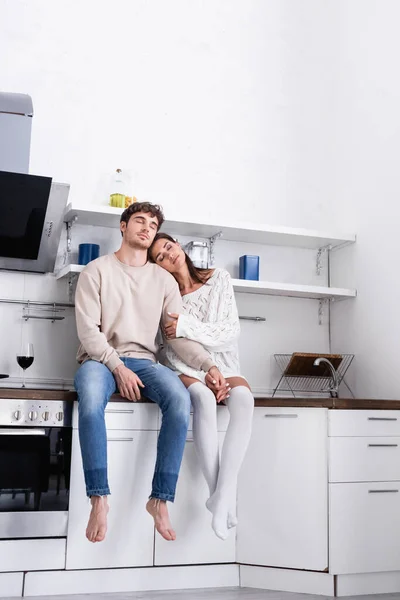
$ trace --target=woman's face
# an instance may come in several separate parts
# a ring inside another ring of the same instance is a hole
[[[151,257],[157,264],[173,274],[179,271],[185,263],[185,253],[177,242],[171,242],[170,240],[161,238],[155,242],[151,250]]]

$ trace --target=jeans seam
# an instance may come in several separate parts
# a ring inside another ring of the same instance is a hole
[[[158,499],[168,501],[174,502],[175,496],[171,494],[162,493],[156,492],[152,492],[148,499],[150,499],[155,498],[153,499]]]
[[[87,495],[88,497],[95,496],[101,496],[110,495],[110,489],[108,488],[98,488],[91,490],[87,490]]]

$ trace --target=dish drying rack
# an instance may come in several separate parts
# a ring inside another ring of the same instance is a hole
[[[311,353],[294,353],[290,354],[274,354],[275,360],[279,368],[281,373],[279,381],[273,391],[272,398],[278,392],[289,392],[296,398],[296,393],[303,397],[306,393],[317,394],[328,394],[334,398],[335,381],[327,363],[321,362],[318,366],[314,366],[314,362],[319,358],[328,360],[332,365],[335,371],[337,380],[337,389],[342,382],[347,388],[354,399],[354,395],[351,389],[344,379],[344,377],[354,358],[354,354],[333,354]]]

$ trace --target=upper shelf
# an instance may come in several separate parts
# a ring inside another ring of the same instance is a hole
[[[178,220],[166,220],[162,229],[172,234],[190,237],[208,238],[222,231],[222,239],[228,241],[246,242],[260,244],[288,246],[312,249],[328,246],[335,248],[353,243],[357,240],[355,235],[333,231],[323,232],[312,230],[247,223],[235,223],[220,225],[208,222],[186,222]],[[73,207],[70,203],[66,210],[64,221],[68,222],[76,217],[79,224],[106,227],[118,227],[122,209],[105,206],[99,206]]]

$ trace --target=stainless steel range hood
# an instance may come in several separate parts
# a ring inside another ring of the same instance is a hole
[[[33,111],[33,105],[31,97],[26,94],[20,94],[0,92],[0,170],[9,171],[19,173],[29,173],[29,168],[31,134]]]
[[[40,243],[38,252],[36,247],[35,257],[28,258],[29,254],[15,252],[12,248],[17,246],[24,237],[17,229],[24,227],[24,221],[18,223],[21,227],[14,227],[15,231],[8,230],[4,223],[6,217],[12,222],[10,211],[13,211],[14,225],[20,214],[23,220],[24,212],[38,213],[35,207],[27,208],[32,198],[29,191],[30,178],[34,180],[35,176],[28,174],[29,168],[31,131],[33,114],[33,106],[31,97],[25,94],[17,94],[0,92],[0,171],[14,174],[15,187],[12,187],[13,200],[10,204],[10,185],[3,185],[0,172],[0,219],[3,209],[3,244],[1,253],[5,255],[0,257],[0,269],[36,272],[40,273],[53,272],[63,225],[63,217],[69,194],[69,185],[51,182],[50,192],[46,201],[47,208],[44,218],[42,209],[40,224],[38,219],[31,219],[29,227],[34,228],[34,235],[37,243],[40,236]]]
[[[52,182],[51,184],[44,224],[40,225],[41,229],[41,234],[38,254],[36,259],[22,258],[18,258],[11,256],[12,252],[3,252],[8,256],[0,256],[0,269],[44,273],[53,272],[63,225],[63,217],[68,197],[69,189],[69,185]],[[0,216],[1,214],[2,195],[0,182]],[[18,212],[18,204],[14,209]],[[24,177],[34,177],[25,175]],[[23,244],[23,242],[18,242],[18,244]]]

